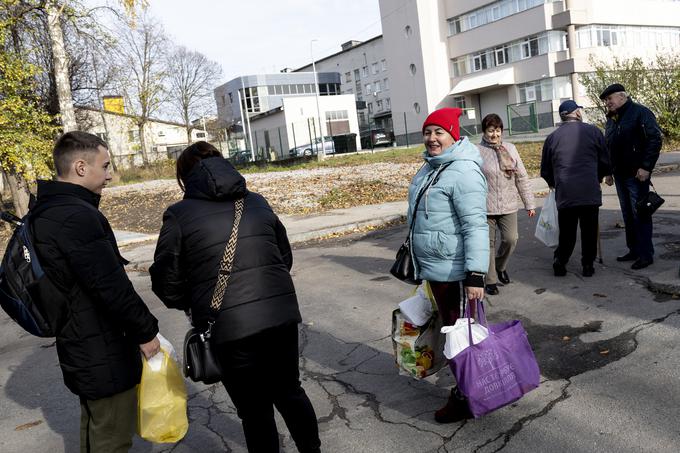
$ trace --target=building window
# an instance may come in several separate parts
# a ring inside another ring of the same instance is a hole
[[[562,77],[546,78],[517,85],[518,95],[519,101],[523,103],[536,101],[538,102],[569,97],[571,92],[571,84],[568,77]]]
[[[378,63],[372,63],[371,68],[372,74],[376,75],[379,71],[378,70]]]
[[[555,0],[500,0],[464,14],[448,19],[449,36],[453,35],[494,22],[509,16],[543,4],[552,2]]]
[[[390,110],[391,108],[391,103],[390,98],[386,98],[388,99],[385,99],[385,106],[386,110]]]
[[[205,132],[197,132],[196,135],[197,138],[205,138],[206,136]]]
[[[381,62],[381,69],[382,71],[386,71],[387,69],[387,64],[385,59],[382,59]]]
[[[471,54],[465,55],[452,59],[453,73],[454,77],[460,77],[472,72],[475,72],[510,63],[535,56],[566,49],[566,33],[559,31],[549,31],[538,35],[525,38]]]
[[[389,90],[389,80],[390,79],[386,78],[384,79],[383,80],[383,86],[385,90]]]
[[[139,130],[137,129],[132,130],[128,131],[128,141],[131,142],[139,142],[140,140]]]
[[[345,82],[350,82],[352,81],[351,72],[346,72],[345,75]]]
[[[672,27],[650,27],[628,26],[596,25],[590,25],[577,28],[577,47],[582,48],[599,47],[622,46],[643,48],[660,48],[673,49],[680,46],[680,28]]]
[[[327,122],[328,121],[334,121],[347,120],[348,118],[348,111],[346,110],[339,110],[335,111],[327,111],[325,114]]]
[[[368,77],[368,66],[363,66],[362,69],[362,77]]]
[[[376,107],[377,111],[382,111],[383,109],[383,101],[381,100],[377,100],[376,103]]]
[[[373,111],[373,104],[370,102],[367,103],[368,112],[370,115]]]
[[[466,105],[465,98],[464,96],[455,96],[453,97],[453,101],[454,107],[456,107],[462,109],[466,109]]]
[[[366,116],[364,112],[358,112],[358,115],[359,123],[363,125],[366,124]]]
[[[358,78],[355,82],[355,89],[357,94],[360,95],[362,94],[362,88],[361,83],[359,79]]]
[[[370,83],[365,85],[365,90],[367,94],[371,94],[372,93],[371,89],[372,87]]]
[[[374,82],[374,90],[376,93],[381,92],[381,84],[379,80]]]
[[[354,69],[354,77],[356,81],[360,80],[360,73],[359,69]]]

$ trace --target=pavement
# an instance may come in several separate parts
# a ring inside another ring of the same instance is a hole
[[[656,257],[653,265],[637,272],[614,258],[625,250],[616,194],[612,187],[604,187],[601,220],[602,263],[595,263],[595,277],[583,278],[578,263],[578,244],[565,278],[552,276],[552,251],[533,238],[535,219],[519,216],[519,242],[508,268],[512,282],[486,301],[491,322],[519,318],[527,331],[541,371],[541,386],[515,403],[479,419],[441,426],[432,419],[433,411],[444,404],[453,379],[447,368],[422,381],[399,375],[395,368],[390,333],[392,311],[414,288],[395,280],[387,272],[407,228],[403,223],[367,232],[357,226],[378,219],[402,219],[406,204],[393,203],[359,209],[341,210],[318,216],[283,219],[294,243],[295,263],[292,272],[303,320],[300,330],[300,377],[317,413],[324,453],[452,452],[559,453],[611,452],[616,453],[677,453],[680,449],[680,372],[680,305],[678,267],[680,260],[680,153],[665,157],[653,182],[666,201],[654,218]],[[78,399],[64,388],[52,339],[39,339],[22,331],[0,311],[0,453],[60,453],[77,451],[79,408]],[[246,452],[243,435],[233,404],[221,385],[206,386],[187,381],[190,426],[186,437],[179,444],[151,444],[136,437],[132,453]],[[178,348],[189,326],[182,312],[166,309],[152,293],[147,271],[155,245],[148,237],[145,242],[124,244],[122,254],[132,262],[127,272],[140,295],[158,319],[161,332]],[[277,415],[283,453],[296,452],[282,419]],[[535,191],[546,190],[539,180],[533,181]]]

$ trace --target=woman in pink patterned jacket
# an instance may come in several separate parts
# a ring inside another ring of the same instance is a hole
[[[529,217],[535,216],[535,204],[527,172],[516,148],[513,144],[502,141],[503,122],[498,115],[491,113],[482,120],[483,137],[478,147],[484,162],[482,168],[488,184],[487,209],[487,221],[489,226],[490,252],[489,268],[486,277],[485,293],[495,296],[499,292],[497,282],[509,284],[510,280],[507,270],[507,263],[517,243],[518,238],[517,217],[519,196]],[[500,247],[496,247],[496,231],[500,231]]]

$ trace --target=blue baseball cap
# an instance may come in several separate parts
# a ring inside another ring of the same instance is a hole
[[[577,109],[579,108],[583,108],[582,106],[578,105],[575,101],[571,100],[567,100],[567,101],[562,102],[559,107],[559,113],[562,114],[567,114],[571,113]]]

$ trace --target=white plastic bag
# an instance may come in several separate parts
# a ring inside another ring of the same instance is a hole
[[[470,346],[468,323],[469,318],[458,318],[453,326],[442,326],[441,333],[446,335],[446,340],[444,348],[444,354],[447,359],[451,359]],[[476,344],[488,337],[488,331],[486,327],[476,323],[474,319],[471,319],[472,344]]]
[[[547,246],[550,247],[556,247],[559,242],[559,237],[558,214],[555,198],[555,191],[551,190],[544,204],[537,222],[535,233],[535,237]]]
[[[422,286],[419,286],[415,294],[399,304],[399,309],[401,310],[401,314],[407,321],[416,326],[422,326],[430,319],[433,310],[431,302],[423,290]]]

